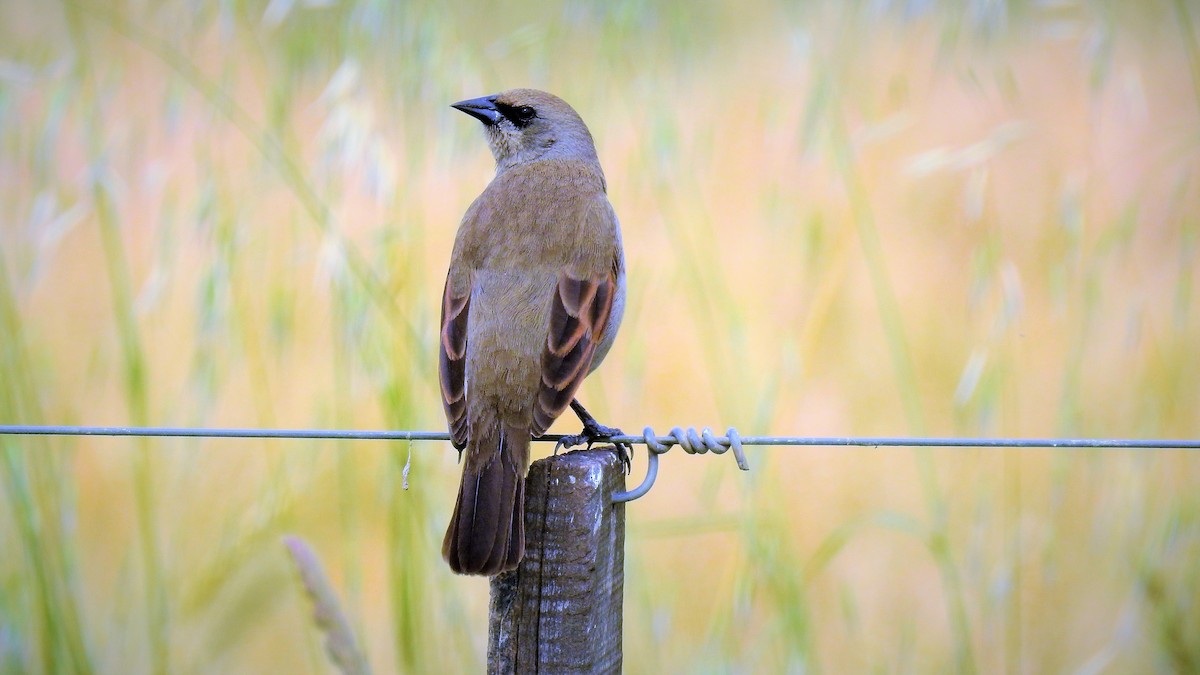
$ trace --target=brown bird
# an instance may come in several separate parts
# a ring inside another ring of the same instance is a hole
[[[531,438],[540,436],[571,405],[584,424],[584,431],[569,442],[596,441],[622,432],[601,425],[573,398],[584,378],[600,364],[613,342],[624,309],[625,277],[619,223],[606,195],[606,183],[589,130],[574,109],[554,95],[531,89],[516,89],[495,95],[458,102],[451,106],[482,121],[497,166],[494,178],[468,209],[458,229],[443,295],[439,371],[443,402],[454,446],[466,454],[456,506],[443,543],[442,554],[455,573],[491,575],[516,567],[524,555],[524,487]]]

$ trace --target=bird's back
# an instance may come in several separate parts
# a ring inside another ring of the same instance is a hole
[[[483,408],[498,411],[504,422],[515,425],[528,424],[540,379],[540,357],[545,344],[551,301],[559,276],[564,270],[582,276],[601,274],[612,267],[617,250],[610,232],[596,232],[597,210],[608,210],[602,174],[590,163],[548,160],[519,167],[496,177],[466,214],[456,242],[465,268],[451,273],[471,278],[471,311],[467,343],[468,406],[485,415]],[[515,324],[524,330],[511,330]]]

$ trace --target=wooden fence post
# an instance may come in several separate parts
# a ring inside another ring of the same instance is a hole
[[[524,673],[619,673],[622,666],[622,617],[624,550],[624,504],[611,504],[612,493],[625,489],[623,466],[611,449],[597,448],[548,457],[532,463],[526,483],[525,510],[526,554],[518,569],[493,577],[491,584],[488,672],[495,674]]]

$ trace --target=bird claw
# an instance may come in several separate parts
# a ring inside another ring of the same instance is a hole
[[[587,442],[589,449],[591,443],[585,434],[575,434],[561,437],[556,443],[553,454],[557,455],[560,449],[568,449]]]
[[[626,475],[631,474],[632,470],[633,449],[631,444],[613,442],[611,447],[616,454],[622,465]]]
[[[560,449],[583,445],[590,450],[594,444],[602,442],[610,443],[610,447],[618,457],[626,474],[631,473],[633,450],[631,444],[612,441],[613,437],[625,435],[623,431],[618,428],[601,425],[592,420],[584,422],[584,430],[579,434],[564,436],[557,441],[554,451],[555,456]]]

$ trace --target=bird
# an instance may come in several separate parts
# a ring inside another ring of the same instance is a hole
[[[599,424],[574,396],[586,376],[596,369],[608,353],[621,322],[625,300],[625,265],[619,221],[607,196],[607,186],[592,136],[579,114],[561,98],[540,90],[522,88],[454,103],[450,106],[480,121],[496,164],[495,175],[466,211],[456,235],[443,292],[439,341],[439,382],[452,443],[459,451],[462,474],[454,510],[443,541],[442,555],[454,573],[491,576],[518,566],[525,552],[524,497],[531,439],[543,435],[552,423],[570,406],[583,424],[583,432],[560,441],[560,446],[610,439],[622,431]],[[615,448],[627,463],[624,447]]]

